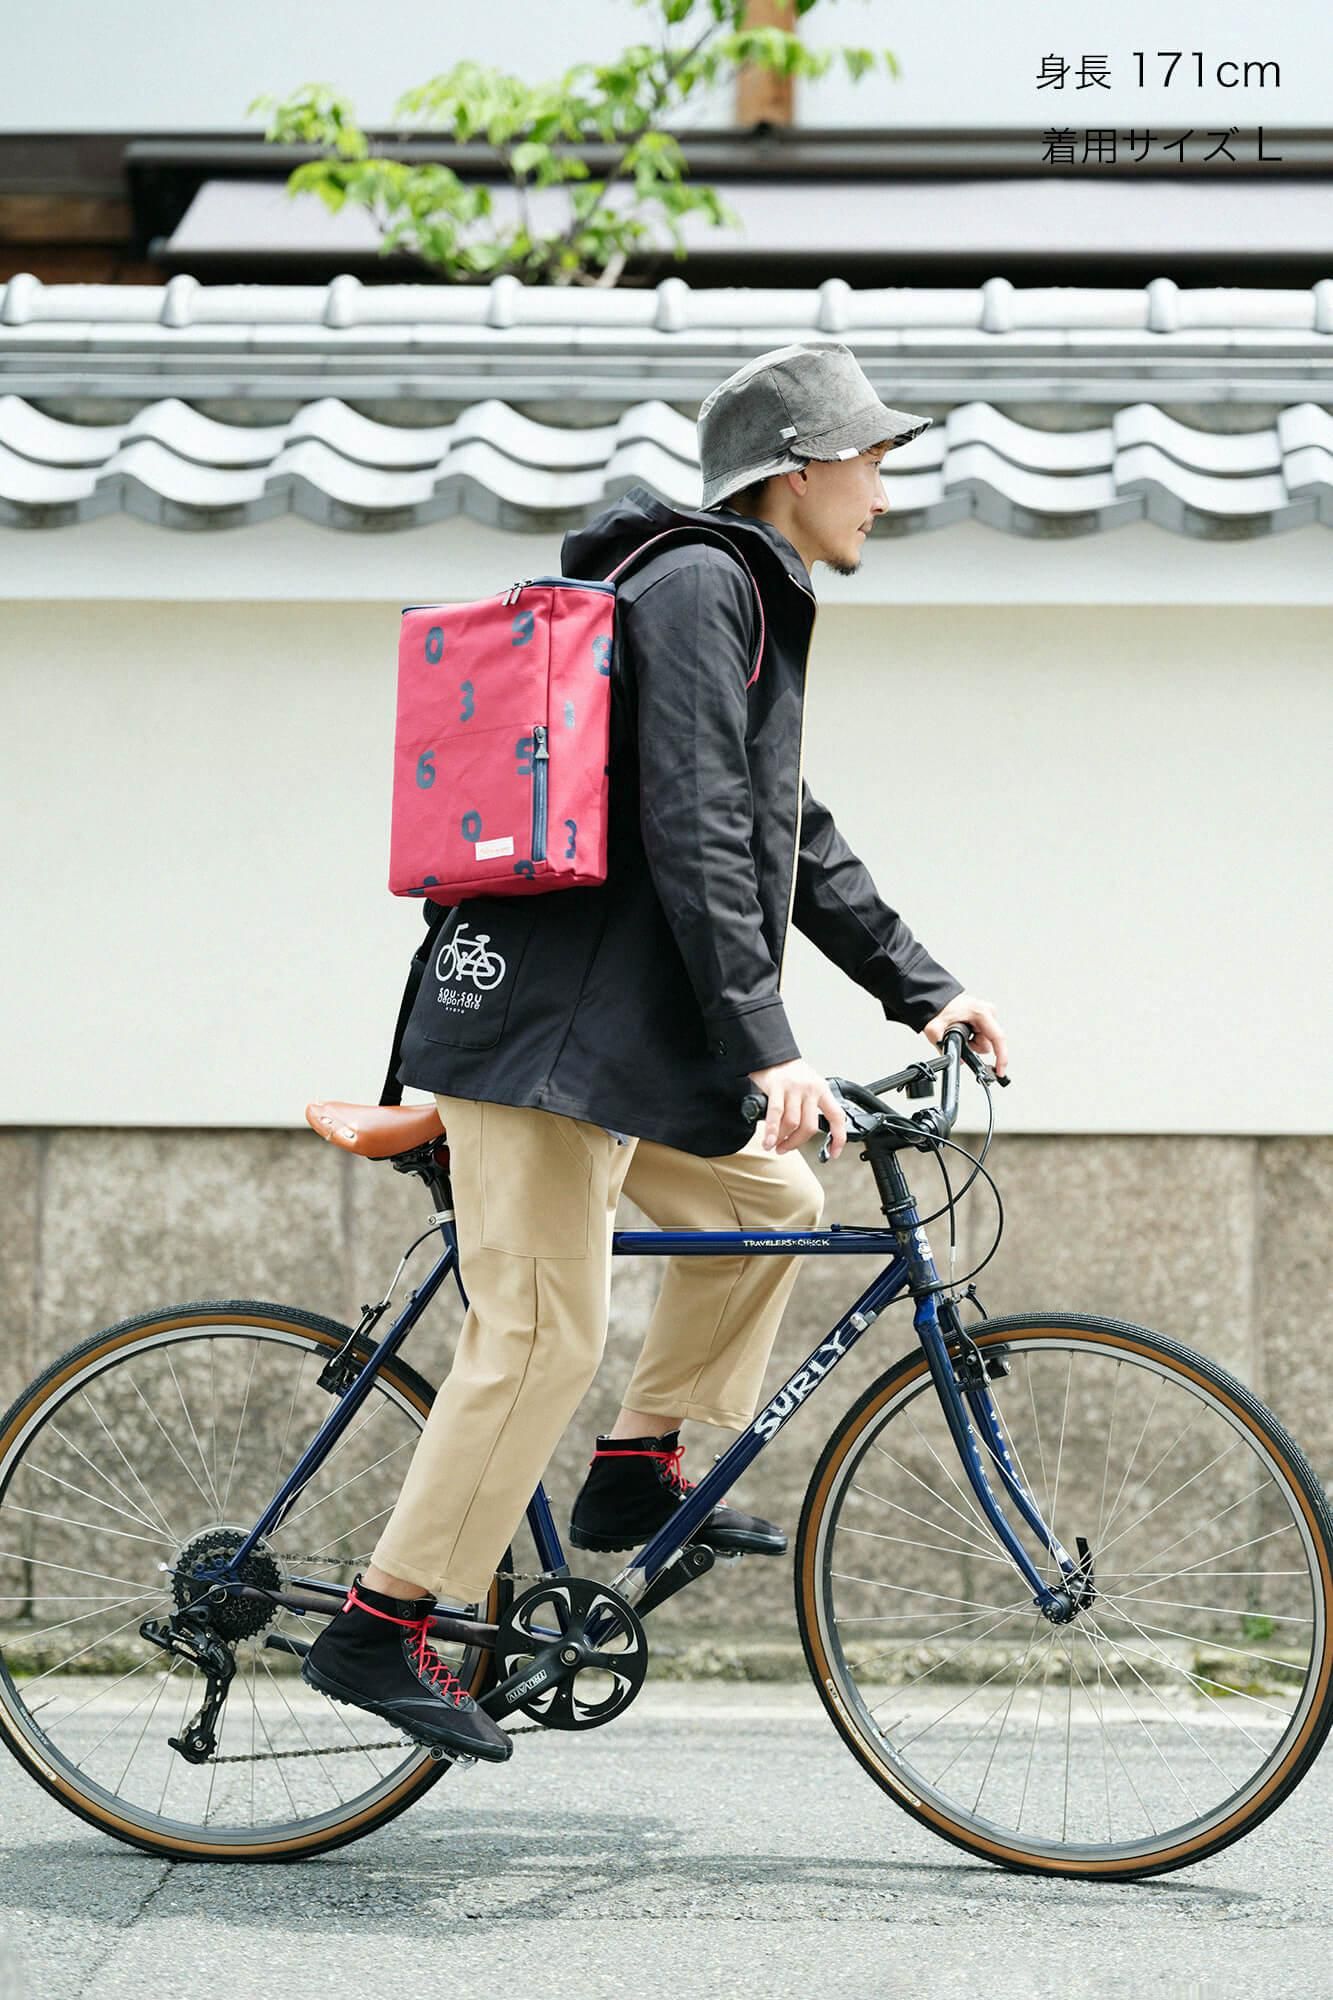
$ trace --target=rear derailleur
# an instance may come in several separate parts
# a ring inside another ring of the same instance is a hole
[[[181,1735],[167,1737],[169,1745],[191,1764],[204,1764],[217,1750],[217,1726],[236,1667],[233,1651],[214,1633],[194,1623],[186,1613],[163,1620],[147,1619],[139,1628],[142,1637],[172,1655],[190,1661],[206,1678],[206,1695],[198,1712],[184,1727]]]

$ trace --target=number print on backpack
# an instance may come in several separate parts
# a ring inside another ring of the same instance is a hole
[[[416,780],[419,788],[430,788],[435,782],[436,772],[432,760],[435,754],[434,749],[423,752],[418,758]]]
[[[516,764],[517,775],[530,778],[533,774],[533,763],[535,743],[533,734],[528,734],[519,738],[515,746]]]
[[[532,610],[526,610],[515,614],[512,623],[512,631],[511,646],[526,645],[533,637],[535,620]]]
[[[513,873],[531,879],[535,876],[535,867],[533,862],[527,858],[514,863]]]
[[[433,626],[428,631],[425,642],[425,658],[430,664],[438,663],[442,657],[444,642],[443,627]]]
[[[465,840],[475,843],[481,838],[482,830],[482,819],[480,814],[474,810],[470,810],[462,816],[461,825],[461,831]]]
[[[564,855],[565,859],[576,859],[576,846],[577,822],[573,819],[565,819],[564,824],[569,830],[569,841]]]
[[[463,706],[460,712],[459,719],[463,721],[471,720],[475,711],[474,688],[473,682],[469,679],[465,679],[460,684],[460,692],[463,698]]]
[[[564,727],[572,729],[575,725],[575,707],[572,700],[565,700],[563,709]]]
[[[611,662],[612,639],[610,634],[602,634],[593,640],[593,662],[596,672],[608,677],[611,672]]]

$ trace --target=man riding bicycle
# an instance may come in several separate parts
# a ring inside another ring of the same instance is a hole
[[[434,1602],[478,1603],[603,1354],[609,1309],[612,1224],[623,1191],[661,1228],[807,1228],[819,1222],[824,1191],[799,1150],[827,1119],[834,1158],[845,1144],[845,1117],[825,1078],[801,1058],[779,992],[791,924],[898,1019],[938,1044],[952,1022],[969,1024],[974,1049],[1006,1074],[1006,1042],[993,1010],[940,966],[887,904],[803,778],[802,737],[815,562],[851,576],[875,517],[887,509],[879,464],[932,421],[886,407],[844,344],[791,343],[748,362],[709,394],[698,415],[703,507],[677,510],[639,485],[562,541],[562,574],[599,579],[656,531],[689,523],[724,531],[757,580],[767,634],[759,676],[748,686],[759,622],[746,569],[712,541],[676,541],[639,565],[617,589],[618,659],[613,679],[606,881],[545,896],[476,899],[447,912],[428,902],[421,982],[404,1034],[399,1081],[434,1093],[449,1141],[459,1258],[470,1298],[456,1352],[369,1565],[302,1664],[310,1685],[389,1719],[417,1738],[490,1761],[508,1757],[513,1741],[461,1688],[425,1639]],[[685,1418],[739,1431],[751,1420],[798,1258],[671,1258],[617,1422],[597,1443],[570,1522],[571,1542],[594,1551],[632,1548],[665,1523],[687,1490],[678,1431]],[[776,1524],[719,1504],[698,1536],[719,1551],[782,1554],[787,1536]],[[454,990],[484,931],[487,978],[471,981],[465,1008]],[[765,1124],[751,1132],[740,1110],[747,1080],[768,1096]]]

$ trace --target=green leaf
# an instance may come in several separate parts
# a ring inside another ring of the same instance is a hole
[[[324,155],[291,173],[288,191],[316,193],[332,211],[352,202],[373,212],[383,246],[400,247],[444,275],[461,279],[515,269],[526,281],[581,282],[598,270],[612,283],[637,244],[658,243],[663,229],[674,239],[676,259],[686,254],[678,219],[699,213],[713,226],[743,227],[739,217],[712,188],[695,183],[671,120],[697,88],[726,86],[746,64],[789,77],[820,77],[841,56],[851,80],[860,82],[877,61],[868,48],[810,48],[796,32],[750,22],[746,0],[635,0],[651,9],[658,30],[690,25],[684,34],[614,48],[605,62],[571,64],[561,76],[534,83],[466,59],[403,93],[394,109],[399,125],[490,143],[519,186],[563,190],[565,223],[537,241],[522,226],[499,223],[489,186],[460,178],[438,161],[411,163],[373,153],[350,101],[325,82],[305,83],[284,101],[256,96],[246,114],[267,116],[269,142],[306,145]],[[612,170],[595,177],[583,152],[599,139],[611,150]],[[795,0],[796,21],[810,13],[818,0]],[[897,76],[897,59],[886,49],[885,66]]]
[[[514,174],[524,179],[552,158],[549,146],[532,141],[526,141],[513,148],[510,158],[510,164]]]

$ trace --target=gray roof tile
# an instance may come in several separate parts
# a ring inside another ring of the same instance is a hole
[[[162,286],[46,285],[24,272],[0,286],[0,388],[40,398],[266,396],[292,407],[331,392],[354,401],[418,399],[464,406],[494,395],[513,402],[546,398],[567,406],[633,404],[649,397],[695,405],[722,373],[765,348],[798,338],[839,337],[854,343],[868,374],[896,406],[942,408],[977,398],[1007,404],[1077,402],[1113,410],[1135,401],[1287,403],[1333,401],[1333,278],[1304,290],[1181,286],[1164,277],[1135,288],[1015,285],[1001,276],[969,288],[853,287],[837,277],[811,288],[693,287],[673,274],[654,287],[525,286],[509,275],[482,286],[438,283],[367,285],[346,272],[324,285],[207,285],[181,275]]]
[[[722,374],[764,349],[797,338],[847,338],[888,401],[936,414],[937,422],[885,468],[893,507],[880,532],[904,535],[974,517],[1012,534],[1072,536],[1147,518],[1180,533],[1222,537],[1263,534],[1333,517],[1333,351],[1333,278],[1306,290],[1184,289],[1161,277],[1143,288],[1017,287],[999,276],[976,288],[855,288],[834,277],[817,288],[695,288],[673,275],[652,289],[526,286],[507,276],[485,286],[365,285],[347,273],[322,286],[206,285],[182,275],[161,286],[42,285],[23,273],[0,289],[0,414],[0,523],[52,527],[119,510],[178,529],[247,525],[290,511],[337,529],[413,527],[460,512],[515,532],[574,525],[636,482],[688,507],[699,499],[693,407]],[[1160,407],[1242,403],[1263,419],[1241,432],[1193,426]],[[281,413],[282,422],[224,422],[191,406],[206,398]],[[451,419],[413,427],[368,413],[384,405],[432,405]],[[1071,430],[1051,427],[1050,408],[1063,402],[1105,411],[1105,422]],[[594,418],[590,424],[542,422],[514,403]],[[111,406],[134,413],[121,423],[81,421]],[[1041,404],[1045,423],[1029,426],[1014,411]]]
[[[0,523],[20,527],[65,525],[116,510],[181,529],[250,525],[286,512],[341,529],[412,527],[461,512],[509,531],[546,531],[584,521],[617,494],[641,482],[674,503],[698,506],[699,480],[693,422],[658,398],[634,403],[612,424],[579,429],[540,423],[493,396],[468,407],[452,424],[417,429],[382,423],[330,396],[312,401],[282,425],[223,424],[171,396],[145,405],[123,424],[92,427],[61,421],[8,394],[0,397]],[[1035,536],[1083,534],[1146,518],[1179,533],[1229,538],[1333,521],[1333,417],[1312,403],[1283,409],[1272,425],[1228,436],[1192,428],[1143,401],[1115,411],[1109,424],[1068,433],[1034,429],[975,399],[893,455],[885,473],[892,507],[878,531],[903,535],[973,517],[1006,532]]]

